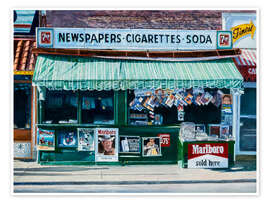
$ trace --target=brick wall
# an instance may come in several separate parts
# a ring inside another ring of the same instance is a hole
[[[113,28],[154,29],[175,29],[198,30],[218,30],[222,29],[222,12],[250,12],[254,13],[255,11],[233,10],[235,11],[223,10],[218,11],[214,10],[165,10],[162,11],[158,10],[87,10],[89,11],[82,10],[78,11],[74,10],[66,11],[64,10],[52,11],[46,11],[47,15],[47,25],[51,27],[72,27],[95,28]]]

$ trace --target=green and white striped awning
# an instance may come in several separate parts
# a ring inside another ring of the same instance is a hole
[[[33,78],[33,86],[44,86],[49,89],[56,90],[103,90],[120,89],[120,69],[121,61],[111,60],[100,60],[91,58],[79,57],[62,56],[46,55],[39,55],[37,59],[35,72]]]
[[[33,81],[33,86],[45,86],[46,88],[58,90],[108,90],[145,89],[156,89],[160,88],[165,89],[188,88],[194,87],[225,88],[241,88],[244,80],[231,59],[226,59],[207,61],[185,62],[151,61],[104,59],[65,56],[39,55],[37,61]]]

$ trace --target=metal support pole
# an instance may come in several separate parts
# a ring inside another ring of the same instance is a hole
[[[234,139],[235,137],[234,156],[234,160],[235,162],[235,157],[238,152],[239,152],[240,148],[240,101],[241,91],[240,93],[239,89],[231,89],[231,93],[233,96],[233,121],[232,132]]]
[[[33,93],[32,102],[32,146],[33,158],[35,161],[37,157],[36,148],[36,122],[35,117],[36,119],[36,102],[35,104],[36,100],[36,89],[34,86],[33,88],[32,95]]]
[[[80,90],[77,92],[78,103],[77,110],[77,123],[80,124],[82,123],[82,98]]]

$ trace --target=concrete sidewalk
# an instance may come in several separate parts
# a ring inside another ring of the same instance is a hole
[[[176,165],[139,165],[117,166],[103,166],[99,165],[83,166],[42,166],[34,162],[27,162],[16,160],[14,162],[14,186],[19,185],[89,185],[94,184],[98,185],[107,184],[113,185],[116,184],[167,184],[212,183],[256,183],[256,160],[236,162],[234,167],[227,169],[184,169],[180,168]]]

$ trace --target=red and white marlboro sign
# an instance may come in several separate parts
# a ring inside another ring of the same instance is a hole
[[[197,144],[193,143],[195,144],[188,144],[188,168],[228,168],[228,143],[205,143]]]

